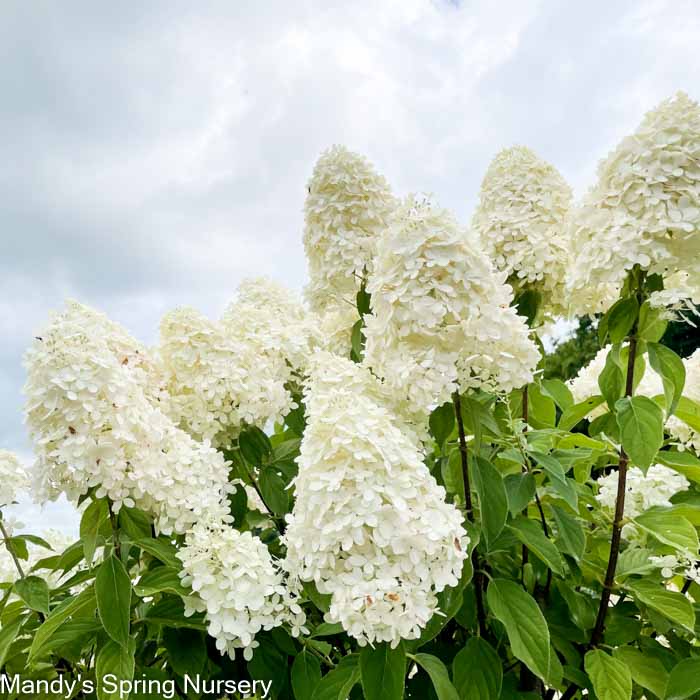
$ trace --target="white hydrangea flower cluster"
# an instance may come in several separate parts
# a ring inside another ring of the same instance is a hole
[[[268,420],[279,421],[295,406],[290,392],[285,385],[291,377],[291,369],[281,354],[268,352],[259,343],[236,335],[233,310],[229,310],[228,325],[210,320],[192,308],[179,308],[165,315],[161,323],[161,336],[159,352],[167,378],[167,388],[170,395],[170,415],[177,424],[197,439],[210,441],[216,446],[229,444],[238,434],[244,423],[263,427]],[[255,334],[256,341],[262,336]]]
[[[180,575],[183,585],[193,588],[193,595],[187,599],[185,613],[188,617],[195,612],[205,612],[209,635],[215,638],[217,649],[235,659],[235,649],[243,649],[244,659],[250,660],[256,647],[255,635],[262,630],[268,630],[284,624],[289,626],[292,636],[308,633],[305,615],[297,600],[297,596],[285,584],[284,575],[261,540],[248,532],[241,532],[215,519],[202,519],[188,532],[184,544],[177,555],[184,565]]]
[[[69,302],[64,312],[55,315],[27,353],[26,418],[35,449],[34,494],[39,501],[55,498],[63,492],[73,504],[93,487],[97,498],[109,496],[117,512],[122,505],[135,506],[154,515],[156,527],[163,532],[183,532],[204,513],[227,514],[228,467],[221,454],[207,444],[200,444],[174,425],[153,399],[161,390],[149,384],[149,376],[141,359],[145,352],[121,327],[102,314],[75,302]]]
[[[495,273],[475,236],[460,226],[451,213],[415,196],[409,196],[398,209],[389,227],[380,240],[373,273],[367,286],[372,298],[372,314],[366,317],[366,363],[399,394],[407,396],[412,404],[425,410],[449,400],[454,390],[480,387],[496,391],[510,391],[531,381],[540,355],[525,322],[511,306],[513,291],[504,281],[505,273]]]
[[[599,166],[597,181],[574,216],[574,257],[569,276],[569,290],[573,299],[591,313],[590,297],[609,284],[618,291],[628,271],[637,265],[646,270],[666,276],[685,271],[696,290],[700,276],[700,107],[683,93],[679,93],[647,114],[635,133],[625,139]]]
[[[303,240],[308,262],[310,282],[307,288],[307,295],[314,312],[323,313],[331,306],[331,311],[344,302],[354,303],[363,275],[371,270],[376,240],[386,227],[388,218],[395,207],[395,201],[388,183],[384,177],[378,174],[368,160],[342,146],[336,145],[324,152],[316,164],[309,183],[305,206],[305,226]]]
[[[676,494],[689,488],[690,484],[684,476],[660,463],[649,467],[646,474],[637,467],[633,467],[628,470],[626,478],[626,490],[624,514],[626,518],[635,518],[645,511],[654,506],[670,506],[672,497]],[[601,478],[597,482],[599,489],[596,498],[603,508],[611,513],[615,511],[619,475],[617,470]],[[635,540],[639,535],[638,528],[632,523],[627,523],[622,529],[622,537],[628,540]]]
[[[700,562],[695,553],[688,553],[684,555],[676,555],[650,556],[650,563],[661,570],[661,576],[667,579],[678,576],[688,579],[700,585]]]
[[[16,454],[4,449],[0,449],[0,506],[8,505],[16,501],[18,493],[28,490],[29,485],[29,477],[26,469]]]
[[[700,454],[700,433],[679,418],[674,415],[669,417],[666,423],[666,428],[679,443],[679,448],[688,449]],[[686,378],[683,393],[684,397],[700,404],[700,349],[696,349],[693,354],[683,360],[686,372]]]
[[[462,524],[462,516],[454,506],[445,502],[445,490],[437,484],[426,466],[417,436],[401,421],[393,406],[393,398],[368,370],[346,359],[322,352],[314,356],[306,391],[307,427],[301,445],[298,476],[295,481],[296,501],[283,540],[287,547],[286,569],[297,579],[314,582],[321,593],[332,595],[327,622],[340,622],[347,633],[363,644],[386,641],[396,646],[401,639],[416,639],[439,606],[435,593],[458,583],[469,541]]]
[[[222,318],[222,324],[230,337],[236,337],[250,345],[255,347],[257,351],[276,358],[282,357],[293,370],[298,371],[303,369],[313,348],[319,345],[321,341],[318,319],[306,311],[301,300],[295,293],[276,282],[267,278],[245,279],[239,286],[236,300],[228,306]]]
[[[559,315],[567,312],[564,291],[569,251],[567,218],[572,198],[571,189],[557,170],[527,147],[517,146],[500,151],[491,163],[481,185],[480,200],[473,217],[472,226],[479,235],[485,249],[499,271],[504,271],[515,288],[532,287],[541,292],[547,312]]]

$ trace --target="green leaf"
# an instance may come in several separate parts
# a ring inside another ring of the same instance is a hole
[[[98,700],[127,700],[128,694],[120,694],[119,687],[120,680],[127,682],[133,680],[135,662],[134,661],[134,651],[135,643],[132,639],[127,648],[111,640],[107,640],[97,653],[95,674]],[[105,685],[104,680],[109,676],[114,676],[117,682]],[[115,683],[118,688],[113,692],[109,692]]]
[[[180,675],[194,676],[203,672],[207,660],[206,637],[205,633],[191,629],[184,629],[163,628],[163,642],[168,653],[168,659],[173,670]]]
[[[296,657],[292,666],[291,673],[291,680],[294,696],[298,700],[311,700],[314,692],[321,680],[321,670],[319,660],[306,649],[303,649]]]
[[[578,497],[576,489],[573,482],[567,479],[565,471],[563,467],[557,459],[550,455],[547,455],[533,451],[532,455],[545,472],[549,478],[549,481],[556,493],[568,503],[573,510],[577,510],[578,504]]]
[[[261,429],[255,426],[248,426],[239,436],[239,446],[241,453],[247,462],[253,466],[260,466],[266,458],[270,456],[272,452],[272,446],[268,437]]]
[[[502,663],[497,653],[487,641],[480,637],[471,637],[466,644],[456,655],[453,662],[453,672],[454,684],[461,700],[488,700],[492,698],[499,698],[503,679]]]
[[[432,655],[423,653],[419,653],[411,657],[415,662],[427,672],[433,684],[433,687],[439,700],[460,700],[458,693],[449,678],[448,670],[440,659]]]
[[[528,403],[529,407],[528,414],[528,423],[536,429],[549,428],[554,427],[556,419],[556,409],[554,401],[542,392],[537,384],[531,384],[527,387],[528,393]]]
[[[479,498],[480,513],[482,528],[487,547],[493,543],[504,528],[508,513],[508,503],[505,488],[501,474],[490,462],[477,456],[471,463],[474,486]]]
[[[359,657],[355,653],[342,658],[336,667],[324,676],[314,692],[311,700],[347,700],[353,687],[360,679],[360,674]]]
[[[533,673],[551,685],[558,686],[561,681],[562,673],[561,666],[550,645],[550,635],[547,623],[537,603],[522,587],[513,581],[502,579],[493,579],[487,589],[487,600],[491,612],[505,626],[513,655],[527,665]]]
[[[658,658],[643,653],[634,647],[624,646],[613,650],[613,657],[623,662],[628,668],[635,683],[650,691],[659,697],[663,698],[668,678],[668,673]]]
[[[181,568],[182,564],[177,555],[177,549],[173,544],[166,540],[162,539],[140,539],[133,541],[133,544],[163,563],[177,569]]]
[[[331,623],[321,622],[314,630],[311,636],[315,638],[319,637],[330,636],[338,634],[343,634],[344,630],[341,623]]]
[[[551,506],[552,513],[554,517],[557,528],[557,532],[556,541],[561,551],[572,556],[577,562],[582,559],[585,548],[585,534],[580,522],[576,518],[557,506]]]
[[[150,538],[152,535],[152,518],[146,513],[138,509],[122,506],[118,515],[119,528],[132,540],[138,540],[142,538]]]
[[[77,617],[63,622],[37,652],[37,656],[43,656],[54,650],[58,650],[64,646],[79,641],[83,638],[87,639],[95,636],[98,632],[102,632],[102,626],[99,621],[93,618],[85,618]]]
[[[642,529],[650,533],[659,541],[683,552],[697,552],[699,548],[698,536],[695,527],[687,520],[671,510],[659,508],[652,508],[639,515],[634,520]]]
[[[655,343],[648,343],[648,353],[651,366],[660,376],[663,383],[667,417],[673,414],[682,395],[686,377],[686,372],[684,364],[680,357],[668,347]]]
[[[362,687],[366,700],[403,700],[406,665],[405,651],[402,643],[392,650],[388,643],[380,643],[373,648],[369,646],[363,647],[360,652],[360,663]]]
[[[649,301],[645,301],[640,308],[639,323],[638,321],[637,336],[641,339],[650,342],[658,342],[665,333],[668,322],[663,316],[663,309],[651,307]]]
[[[504,484],[507,496],[509,511],[514,516],[521,513],[535,497],[536,489],[536,484],[534,476],[528,472],[508,475],[504,479]]]
[[[521,292],[516,296],[515,303],[515,307],[518,315],[523,316],[526,320],[529,326],[532,326],[537,316],[542,300],[542,296],[541,292],[535,289],[529,288]]]
[[[695,455],[688,451],[681,452],[669,450],[661,450],[657,455],[657,461],[673,469],[686,477],[687,479],[696,483],[700,483],[700,460]]]
[[[3,667],[10,647],[14,641],[18,634],[23,622],[23,618],[19,617],[10,623],[3,625],[0,629],[0,671]]]
[[[573,396],[568,386],[560,379],[553,378],[551,379],[543,379],[541,383],[541,390],[543,394],[553,399],[559,408],[563,411],[573,406],[574,402]]]
[[[351,336],[351,358],[354,362],[358,363],[362,361],[364,355],[365,339],[363,331],[364,323],[363,319],[359,319],[352,327]]]
[[[441,459],[441,473],[446,491],[456,497],[462,505],[465,501],[465,492],[460,450],[458,446],[457,448],[451,450],[448,457]]]
[[[607,314],[607,332],[613,344],[622,342],[629,334],[633,327],[638,315],[639,309],[639,305],[635,297],[627,297],[616,302],[610,309]]]
[[[99,535],[108,536],[111,530],[108,503],[103,499],[92,501],[85,510],[81,518],[80,525],[80,536],[83,543],[84,557],[88,565],[91,566]]]
[[[613,347],[607,356],[604,368],[598,378],[598,384],[602,395],[604,396],[610,410],[613,410],[615,403],[623,396],[625,384],[625,378],[618,362],[619,358],[619,347]]]
[[[661,409],[653,400],[643,396],[621,398],[616,404],[617,418],[622,446],[631,459],[633,465],[638,466],[645,472],[654,461],[659,449],[663,443],[663,414]]]
[[[28,661],[30,664],[35,659],[41,649],[51,637],[58,628],[69,618],[80,613],[85,609],[95,607],[95,592],[93,586],[89,587],[80,592],[77,596],[68,598],[55,608],[35,632],[29,652]]]
[[[195,629],[205,631],[204,616],[202,613],[197,613],[188,617],[184,616],[184,604],[182,600],[179,596],[164,595],[159,601],[148,606],[144,615],[144,620],[154,625],[160,625],[164,627]]]
[[[133,587],[138,596],[145,597],[152,596],[157,593],[166,592],[178,595],[185,596],[191,595],[191,591],[183,586],[177,570],[171,567],[165,566],[159,566],[143,574],[139,580]]]
[[[650,558],[653,554],[652,550],[635,547],[630,547],[619,554],[615,577],[620,578],[635,574],[645,574],[657,568],[659,568],[650,563]]]
[[[678,592],[672,591],[659,584],[644,580],[639,580],[634,582],[628,582],[626,586],[637,600],[652,609],[660,613],[674,623],[683,627],[692,632],[695,624],[695,613],[692,605],[686,596]]]
[[[585,669],[591,679],[596,694],[599,700],[630,700],[632,696],[632,680],[630,671],[623,662],[610,656],[601,650],[596,649],[586,653],[584,661]]]
[[[48,615],[49,611],[49,590],[47,582],[38,576],[30,575],[16,581],[13,587],[15,592],[31,609],[36,610]]]
[[[130,621],[131,581],[123,563],[112,554],[101,565],[97,571],[95,582],[95,587],[98,613],[103,626],[109,637],[125,648],[129,639]]]
[[[557,575],[564,575],[565,571],[565,565],[561,555],[553,542],[544,535],[541,523],[535,521],[524,517],[518,517],[509,524],[508,529],[513,532],[520,541],[524,544],[546,565]]]
[[[442,446],[452,433],[455,423],[455,411],[454,406],[451,402],[447,402],[433,410],[429,419],[429,425],[430,431],[439,446]]]
[[[289,506],[289,491],[286,490],[287,485],[282,477],[276,472],[274,468],[264,468],[261,472],[259,478],[258,483],[265,505],[269,507],[275,515],[282,516],[287,513]]]
[[[572,429],[592,411],[606,401],[602,395],[596,395],[581,402],[573,405],[564,410],[559,421],[558,426],[561,430],[568,431]]]
[[[669,675],[665,691],[665,694],[659,694],[667,700],[684,700],[692,696],[700,691],[700,657],[693,657],[684,659],[674,666]]]

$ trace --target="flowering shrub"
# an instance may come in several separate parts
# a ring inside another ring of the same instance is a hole
[[[64,495],[80,512],[80,538],[71,543],[55,533],[28,534],[5,514],[0,519],[0,662],[3,697],[19,697],[29,683],[61,681],[75,698],[95,690],[100,700],[121,696],[106,678],[123,680],[121,697],[147,698],[166,680],[180,697],[218,698],[235,687],[282,700],[431,700],[508,700],[518,698],[691,698],[700,694],[700,648],[696,615],[700,601],[700,351],[683,361],[660,342],[668,320],[699,300],[700,280],[700,108],[684,94],[663,103],[600,165],[599,180],[580,204],[571,205],[571,190],[556,170],[523,147],[500,152],[487,172],[471,230],[426,196],[397,197],[365,159],[337,146],[322,154],[308,186],[304,242],[309,261],[308,305],[269,279],[246,280],[219,320],[185,307],[165,314],[157,347],[145,347],[102,314],[72,301],[40,331],[26,356],[26,420],[36,459],[28,469],[8,451],[0,451],[0,507],[29,490],[38,502]],[[570,382],[542,378],[541,324],[571,313],[604,313],[598,322],[600,353]]]

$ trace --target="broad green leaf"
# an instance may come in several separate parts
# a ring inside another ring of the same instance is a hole
[[[91,566],[99,535],[108,536],[111,530],[108,503],[103,499],[98,499],[91,502],[84,511],[80,523],[80,536],[83,543],[85,561]]]
[[[150,538],[152,535],[152,518],[146,513],[136,508],[130,508],[122,506],[118,515],[119,526],[122,531],[128,535],[129,539],[136,540],[143,538]]]
[[[282,516],[286,514],[289,508],[289,491],[286,489],[287,485],[282,477],[278,474],[274,468],[263,468],[260,474],[258,483],[265,505],[270,508],[275,515]]]
[[[96,687],[98,700],[127,700],[128,695],[120,694],[119,685],[120,681],[127,682],[133,680],[135,662],[134,657],[135,643],[132,639],[127,646],[123,646],[111,640],[106,641],[98,651],[96,659]],[[105,684],[104,680],[113,680],[105,677],[114,676],[117,682]],[[112,684],[117,686],[116,691],[112,692]]]
[[[576,561],[580,561],[584,554],[586,540],[584,531],[579,520],[561,508],[555,506],[551,506],[552,513],[557,527],[556,541],[561,551],[573,557]]]
[[[311,635],[311,637],[319,637],[330,636],[338,634],[342,634],[344,630],[341,623],[331,623],[321,622],[315,629]]]
[[[480,637],[471,637],[466,644],[456,655],[453,662],[453,671],[454,685],[459,695],[459,700],[486,700],[499,697],[503,679],[502,663],[497,653],[487,641]]]
[[[674,623],[683,627],[692,632],[695,624],[695,613],[692,605],[686,596],[678,592],[669,590],[660,584],[644,580],[638,580],[633,583],[628,581],[626,586],[637,600],[652,609],[660,613]]]
[[[471,460],[471,471],[473,478],[474,486],[479,498],[480,514],[482,529],[487,548],[495,541],[504,528],[508,513],[508,505],[506,492],[501,473],[488,461],[479,457]]]
[[[347,700],[353,687],[360,679],[360,671],[359,658],[357,654],[352,654],[342,658],[335,668],[324,676],[316,688],[311,700]]]
[[[412,657],[428,674],[433,684],[433,687],[439,700],[461,700],[449,677],[448,671],[443,662],[438,657],[429,654],[419,653]]]
[[[607,313],[605,319],[606,323],[604,329],[613,344],[620,343],[628,336],[637,318],[639,311],[639,305],[635,297],[631,296],[619,300],[613,305]],[[602,346],[605,339],[605,335],[600,341]]]
[[[663,443],[663,414],[661,409],[653,400],[643,396],[621,398],[616,404],[617,418],[623,448],[629,456],[633,465],[639,467],[645,472],[654,461],[658,451]]]
[[[625,377],[617,361],[617,354],[620,348],[614,348],[607,354],[605,365],[601,373],[598,378],[598,383],[601,393],[604,397],[610,410],[613,410],[615,403],[623,396],[625,384]]]
[[[528,415],[528,424],[537,429],[554,427],[556,419],[556,411],[555,402],[540,390],[540,387],[536,384],[531,384],[527,387],[529,408]]]
[[[493,579],[487,589],[488,605],[493,615],[505,626],[513,655],[527,665],[530,670],[546,682],[556,686],[561,682],[562,672],[561,666],[551,647],[549,629],[546,621],[537,603],[521,586],[513,581],[502,579]]]
[[[100,622],[94,618],[89,618],[77,617],[63,622],[54,633],[50,636],[42,647],[37,650],[37,656],[41,656],[58,649],[65,645],[72,643],[83,638],[87,639],[102,631],[102,626]]]
[[[455,410],[454,406],[451,402],[447,402],[433,410],[430,416],[429,421],[430,431],[439,446],[442,446],[452,433],[455,423]]]
[[[661,542],[682,551],[698,552],[699,546],[697,531],[689,521],[670,510],[653,508],[639,515],[634,520],[642,529],[650,533]]]
[[[536,489],[536,483],[534,477],[530,472],[507,475],[504,479],[509,511],[514,516],[521,513],[535,497]]]
[[[0,671],[3,667],[10,647],[14,641],[18,634],[23,622],[23,618],[17,618],[10,623],[3,625],[0,629]]]
[[[681,452],[670,450],[661,450],[657,455],[657,461],[673,469],[686,477],[687,479],[696,483],[700,483],[700,460],[695,455],[688,451]]]
[[[606,401],[602,395],[597,395],[575,404],[564,410],[559,420],[558,426],[561,430],[568,431],[572,429],[592,411]]]
[[[693,657],[684,659],[674,666],[669,675],[667,684],[665,690],[665,694],[659,694],[667,700],[684,700],[700,692],[700,657]]]
[[[599,700],[631,700],[632,694],[632,679],[630,671],[623,662],[598,649],[594,649],[586,653],[584,661],[585,669],[591,680],[596,694]]]
[[[524,544],[547,566],[557,575],[564,575],[565,571],[565,565],[560,553],[552,541],[544,535],[541,523],[524,517],[518,517],[509,524],[508,529],[515,534],[518,539]]]
[[[103,562],[97,571],[95,582],[95,588],[98,612],[104,628],[110,638],[125,648],[129,639],[130,621],[131,581],[127,572],[121,561],[112,555]]]
[[[173,544],[163,539],[144,539],[134,540],[133,544],[149,554],[163,563],[177,569],[181,568],[182,564],[176,555],[178,550]]]
[[[303,649],[296,657],[292,666],[291,673],[291,680],[294,696],[298,700],[311,700],[314,692],[321,680],[321,672],[320,663],[317,657],[310,653],[307,649]]]
[[[613,650],[613,657],[623,662],[628,668],[635,683],[662,698],[664,694],[669,674],[658,658],[643,653],[634,647],[624,646]]]
[[[160,625],[164,627],[195,629],[205,631],[206,627],[203,613],[197,613],[188,617],[184,616],[184,604],[180,596],[165,595],[157,602],[149,605],[144,615],[144,619],[148,622],[154,625]]]
[[[541,389],[542,393],[554,400],[558,407],[563,411],[571,407],[574,403],[573,396],[568,386],[561,380],[556,378],[550,379],[543,379],[541,383]]]
[[[191,590],[183,586],[177,570],[171,567],[165,566],[160,566],[143,574],[139,580],[134,586],[134,590],[139,596],[144,597],[151,596],[161,592],[166,592],[184,596],[191,595]]]
[[[700,433],[700,404],[686,397],[681,397],[675,412],[676,416],[696,431]]]
[[[30,663],[34,660],[40,650],[62,624],[72,616],[76,615],[88,608],[94,608],[95,604],[95,591],[92,585],[82,591],[76,596],[67,599],[54,609],[46,619],[35,632],[29,652],[28,661]]]
[[[623,577],[635,574],[646,574],[653,570],[658,568],[650,562],[650,558],[653,554],[652,550],[635,547],[629,547],[619,554],[616,571],[616,577]]]
[[[38,576],[30,575],[16,581],[13,587],[15,592],[27,605],[30,608],[48,615],[49,611],[49,590],[47,582]]]
[[[664,310],[652,307],[648,301],[645,301],[640,308],[640,312],[637,330],[637,336],[641,339],[650,342],[658,342],[663,336],[668,324],[667,320],[663,316]]]
[[[254,426],[247,426],[241,433],[239,437],[239,446],[241,453],[247,462],[253,466],[260,466],[263,462],[272,452],[272,446],[268,437],[261,429]]]
[[[463,504],[465,501],[465,496],[464,481],[461,460],[461,455],[459,447],[451,450],[447,458],[442,457],[441,475],[447,492],[457,497],[458,501]]]
[[[562,465],[553,456],[544,454],[537,452],[533,452],[532,455],[540,466],[548,476],[549,481],[556,493],[560,496],[570,505],[573,510],[577,510],[578,504],[578,495],[574,483],[567,479],[565,471]]]
[[[170,665],[174,671],[180,675],[187,675],[194,676],[201,673],[204,669],[207,658],[206,635],[200,631],[189,629],[183,629],[163,628],[163,642],[166,648]]]
[[[525,318],[529,326],[532,326],[537,317],[542,301],[542,294],[539,290],[531,288],[526,288],[518,294],[515,299],[515,305],[518,315]]]
[[[406,666],[406,658],[403,643],[399,644],[395,649],[391,649],[390,645],[384,642],[377,645],[373,648],[368,645],[362,648],[360,652],[360,663],[362,687],[366,700],[403,700]]]
[[[686,373],[684,364],[680,357],[668,347],[655,343],[648,343],[648,352],[650,365],[661,377],[663,383],[667,417],[673,414],[681,397],[685,383]]]

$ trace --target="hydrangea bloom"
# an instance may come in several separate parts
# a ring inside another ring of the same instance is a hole
[[[661,569],[661,575],[666,579],[679,575],[685,579],[688,579],[700,585],[700,564],[696,553],[689,552],[685,555],[675,555],[653,556],[649,558],[651,564]]]
[[[103,315],[75,302],[69,302],[65,311],[55,315],[27,353],[26,417],[37,458],[34,476],[35,496],[42,501],[64,493],[73,503],[94,487],[97,497],[110,497],[116,511],[123,505],[138,507],[154,515],[156,527],[165,532],[183,532],[204,513],[226,513],[226,495],[229,489],[227,464],[221,455],[209,445],[198,443],[172,423],[152,400],[161,390],[148,386],[148,375],[136,361],[145,354],[122,328]]]
[[[309,183],[305,207],[304,245],[308,261],[310,281],[306,292],[314,311],[323,312],[329,304],[338,304],[344,300],[353,302],[360,287],[360,278],[371,269],[376,240],[385,228],[395,204],[390,188],[385,178],[379,175],[365,158],[340,146],[334,146],[322,154],[315,167]]]
[[[692,450],[700,454],[700,433],[673,414],[667,421],[666,428],[680,444],[682,448]],[[700,404],[700,349],[696,349],[694,353],[683,361],[686,372],[686,378],[682,396]]]
[[[624,514],[626,518],[634,518],[653,506],[670,506],[672,496],[689,488],[690,484],[684,476],[665,466],[658,464],[650,466],[645,475],[638,467],[633,467],[628,470],[626,480],[626,492]],[[602,507],[612,514],[615,509],[619,476],[616,470],[598,480],[599,491],[596,497]],[[627,523],[622,530],[622,535],[625,539],[634,540],[639,534],[633,523]]]
[[[397,210],[388,229],[379,241],[374,270],[368,285],[372,298],[372,314],[366,317],[366,362],[388,385],[424,410],[448,400],[456,388],[482,387],[496,391],[508,391],[530,382],[540,356],[525,322],[511,307],[512,289],[503,281],[506,273],[495,273],[488,258],[482,253],[477,239],[459,225],[450,213],[412,195]]]
[[[338,623],[361,644],[386,641],[396,646],[401,639],[416,639],[437,609],[436,593],[457,583],[465,559],[468,541],[458,509],[445,502],[445,490],[436,483],[425,464],[417,437],[397,416],[392,397],[368,370],[345,359],[320,352],[314,356],[306,393],[307,427],[302,441],[296,485],[296,501],[283,539],[287,547],[286,569],[303,581],[314,581],[319,591],[332,596],[326,621]]]
[[[293,636],[309,632],[305,627],[305,615],[296,598],[285,585],[283,574],[260,539],[247,532],[243,533],[214,519],[203,519],[186,534],[185,544],[177,554],[183,564],[181,575],[183,585],[191,587],[194,594],[187,600],[185,614],[190,615],[195,612],[205,612],[209,634],[216,639],[216,645],[220,652],[235,658],[235,649],[243,649],[244,658],[249,660],[258,644],[254,638],[258,632],[285,624],[289,625]]]
[[[268,420],[279,421],[294,405],[290,391],[285,386],[291,376],[291,369],[281,354],[266,352],[262,346],[259,333],[255,335],[256,342],[237,336],[234,327],[211,321],[192,308],[179,308],[167,314],[162,321],[159,351],[168,379],[167,387],[171,398],[170,414],[175,422],[197,439],[210,441],[216,445],[227,445],[237,436],[243,423],[263,427]],[[229,311],[229,324],[233,322]]]
[[[700,107],[682,92],[665,101],[647,115],[635,133],[625,139],[599,166],[597,183],[588,194],[575,216],[574,259],[570,272],[569,287],[572,297],[591,312],[590,297],[597,294],[597,288],[610,285],[619,290],[628,271],[637,265],[646,270],[666,276],[685,271],[695,288],[700,274]]]
[[[523,287],[533,287],[542,293],[548,312],[561,313],[566,311],[564,287],[568,259],[567,218],[572,196],[571,189],[557,170],[526,147],[516,146],[499,152],[489,166],[481,186],[479,203],[473,218],[472,226],[480,236],[483,246],[499,271],[505,271],[516,290]]]
[[[17,456],[8,450],[0,449],[0,506],[7,505],[15,501],[19,492],[27,490],[29,483],[29,478],[26,469]]]

